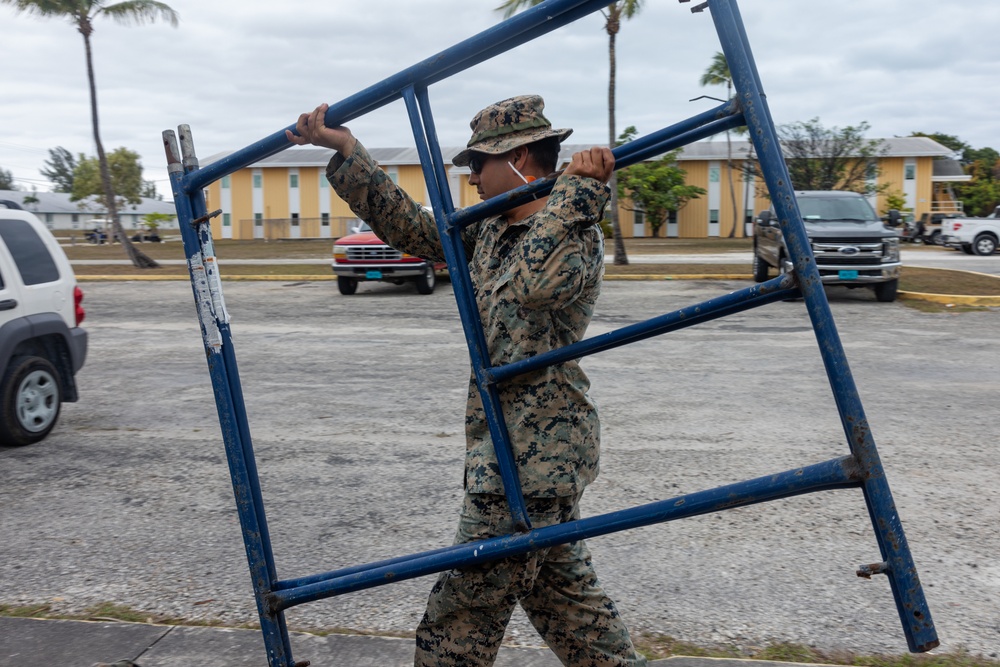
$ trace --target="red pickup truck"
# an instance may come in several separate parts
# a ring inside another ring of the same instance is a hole
[[[421,258],[402,253],[392,248],[376,236],[365,222],[361,222],[359,226],[352,229],[353,233],[336,240],[333,247],[333,272],[337,276],[339,292],[344,295],[355,294],[359,281],[380,281],[398,284],[408,281],[414,281],[418,294],[432,294],[436,285],[436,272],[446,270],[446,263],[433,263]]]

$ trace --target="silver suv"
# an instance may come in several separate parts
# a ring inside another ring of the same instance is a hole
[[[78,397],[75,375],[84,364],[87,351],[87,332],[79,326],[86,315],[81,304],[83,296],[68,260],[52,234],[33,214],[23,210],[14,202],[0,201],[0,379],[0,445],[9,446],[27,445],[44,439],[56,424],[63,402],[76,402]]]

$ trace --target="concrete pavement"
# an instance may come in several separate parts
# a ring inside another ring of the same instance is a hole
[[[194,664],[214,667],[259,667],[268,661],[259,630],[210,627],[175,626],[105,621],[87,621],[0,617],[0,667],[92,667],[99,665],[122,667],[189,667]],[[414,640],[388,637],[337,634],[322,636],[291,632],[293,658],[297,661],[309,661],[313,667],[401,667],[412,665]],[[504,647],[497,656],[496,667],[560,667],[561,663],[546,647]],[[796,663],[678,656],[649,662],[653,667],[793,667]]]

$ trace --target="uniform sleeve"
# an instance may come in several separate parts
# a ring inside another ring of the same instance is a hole
[[[393,182],[372,158],[359,141],[352,154],[346,158],[337,152],[327,166],[327,178],[337,193],[358,217],[368,223],[377,236],[397,250],[434,261],[445,261],[438,231],[432,215]]]
[[[610,195],[608,186],[595,179],[585,177],[562,175],[550,194],[545,208],[531,218],[530,226],[522,238],[519,250],[520,256],[515,264],[511,278],[515,298],[525,307],[542,309],[560,309],[572,303],[603,274],[603,237],[599,224]]]

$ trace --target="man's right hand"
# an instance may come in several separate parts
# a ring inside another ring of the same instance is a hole
[[[329,148],[337,151],[346,157],[352,153],[357,141],[348,128],[342,126],[330,128],[325,125],[325,115],[329,107],[324,103],[310,113],[304,113],[300,115],[296,124],[296,134],[286,129],[286,136],[290,142],[299,145],[312,145]]]

